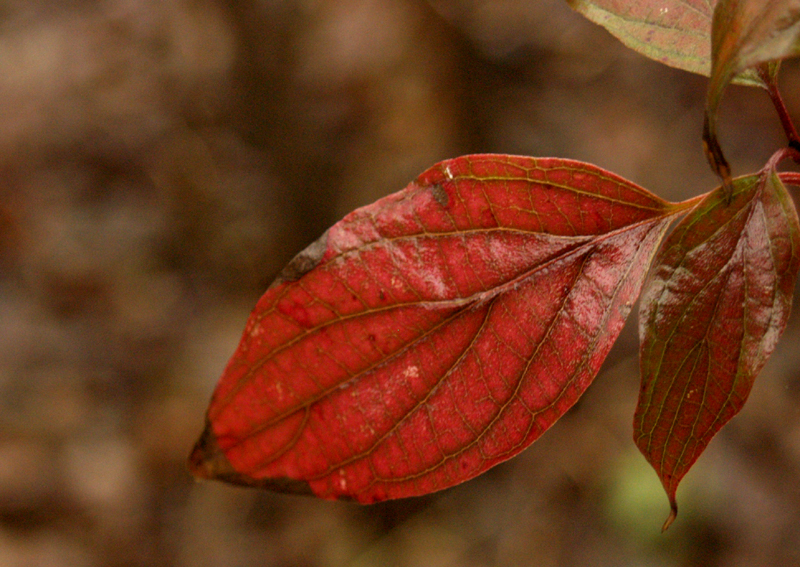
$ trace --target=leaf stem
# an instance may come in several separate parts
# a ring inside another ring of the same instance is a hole
[[[776,151],[767,162],[761,172],[766,172],[772,170],[776,170],[779,164],[785,159],[790,158],[797,163],[800,163],[800,149],[794,146],[787,146],[789,147],[782,148]]]
[[[777,78],[777,67],[770,71],[770,64],[758,65],[757,71],[760,77],[766,85],[768,93],[786,134],[789,142],[789,146],[800,151],[800,136],[788,112],[779,88]]]
[[[779,172],[778,176],[783,183],[789,185],[800,187],[800,172]]]
[[[681,212],[693,208],[699,204],[709,193],[703,193],[705,194],[698,195],[687,200],[679,202],[674,204],[676,211]]]

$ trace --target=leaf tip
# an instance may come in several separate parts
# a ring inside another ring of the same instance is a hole
[[[670,500],[670,512],[667,518],[662,527],[661,532],[663,533],[670,527],[677,517],[678,508],[675,499],[671,497]]]
[[[227,462],[217,443],[214,435],[208,423],[194,447],[188,459],[188,467],[191,473],[198,478],[209,479],[216,478],[219,474],[220,470]]]
[[[309,484],[304,480],[285,477],[271,478],[259,478],[237,471],[228,459],[223,450],[219,445],[210,423],[207,423],[203,432],[193,449],[188,460],[188,468],[196,478],[210,480],[218,480],[237,485],[260,488],[288,494],[315,495]],[[346,495],[337,499],[347,499]],[[329,495],[328,499],[335,499]]]

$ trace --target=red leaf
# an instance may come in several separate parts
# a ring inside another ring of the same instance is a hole
[[[525,448],[571,407],[595,376],[639,292],[645,271],[671,217],[679,208],[620,178],[591,165],[566,160],[484,155],[462,157],[433,166],[403,190],[350,214],[299,255],[262,297],[249,320],[241,342],[215,392],[208,411],[207,426],[189,461],[195,474],[241,484],[369,502],[428,493],[468,480]]]
[[[761,174],[734,180],[730,206],[721,187],[710,194],[676,227],[657,256],[640,303],[641,366],[642,382],[634,423],[636,444],[657,472],[670,499],[671,513],[663,529],[667,528],[677,513],[675,494],[679,483],[718,430],[742,408],[755,378],[773,349],[787,321],[799,263],[800,233],[796,212],[782,183],[771,168]]]

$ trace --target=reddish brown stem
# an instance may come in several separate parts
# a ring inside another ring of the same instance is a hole
[[[775,170],[781,162],[790,157],[794,161],[800,163],[800,150],[792,145],[788,147],[777,150],[766,163],[762,171]]]
[[[789,142],[789,146],[800,151],[800,136],[789,114],[782,97],[777,81],[777,75],[769,73],[766,66],[759,66],[758,71],[759,75],[766,85],[768,93],[776,110]],[[796,162],[797,157],[793,156]]]
[[[791,185],[795,186],[800,187],[800,172],[779,172],[778,176],[783,183],[787,185]]]

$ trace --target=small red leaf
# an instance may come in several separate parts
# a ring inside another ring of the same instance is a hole
[[[197,476],[280,490],[370,502],[428,493],[465,481],[524,449],[572,406],[594,377],[638,295],[646,269],[672,215],[681,209],[614,175],[587,164],[567,160],[485,155],[448,160],[430,168],[407,188],[348,215],[293,261],[261,299],[249,319],[241,342],[215,392],[207,414],[207,427],[189,461]]]
[[[760,174],[734,180],[730,206],[721,187],[708,195],[674,230],[657,256],[640,302],[641,369],[642,383],[634,421],[634,436],[637,445],[659,475],[669,498],[672,511],[663,529],[667,528],[677,513],[675,494],[679,483],[716,433],[742,408],[755,378],[773,349],[787,322],[800,259],[800,228],[795,210],[780,179],[771,168]]]

